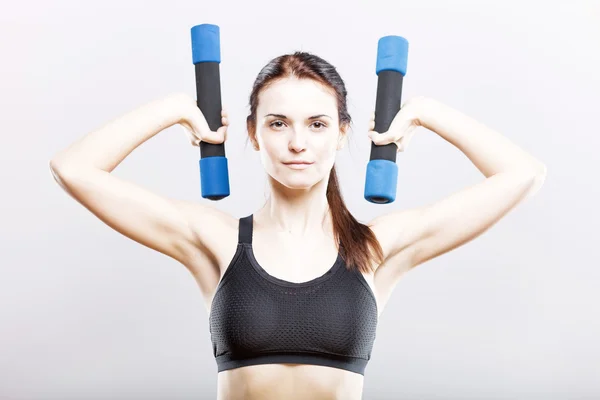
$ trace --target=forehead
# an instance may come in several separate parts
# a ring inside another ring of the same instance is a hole
[[[268,112],[290,115],[303,115],[307,113],[312,113],[311,115],[330,112],[335,113],[337,109],[337,104],[335,96],[332,90],[325,86],[317,82],[308,79],[286,78],[287,79],[277,81],[268,86],[260,93],[259,98],[258,110],[259,116]]]

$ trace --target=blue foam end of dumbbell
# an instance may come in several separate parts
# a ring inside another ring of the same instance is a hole
[[[376,68],[376,72],[378,75],[380,71],[387,70],[391,70],[399,72],[404,76],[406,75],[408,51],[408,41],[404,38],[400,36],[395,36],[385,36],[379,39],[378,44]]]
[[[214,62],[221,63],[220,47],[220,31],[219,26],[211,24],[201,24],[191,27],[191,33],[192,49],[193,63],[196,64],[202,62]]]
[[[398,167],[396,163],[389,160],[375,159],[377,160],[372,160],[367,164],[364,196],[367,201],[378,204],[392,203],[396,197],[398,171]]]
[[[229,196],[230,190],[228,168],[227,158],[222,156],[215,156],[202,158],[199,160],[201,184],[202,197],[205,198],[216,200]]]

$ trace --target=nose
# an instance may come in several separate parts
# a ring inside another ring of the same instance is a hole
[[[307,134],[300,129],[294,129],[292,132],[291,137],[289,143],[289,149],[298,152],[303,150],[306,148]]]

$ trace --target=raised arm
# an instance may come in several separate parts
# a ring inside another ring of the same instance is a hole
[[[197,229],[197,221],[217,229],[230,217],[210,206],[162,197],[135,184],[115,176],[111,172],[136,148],[163,130],[175,124],[182,124],[190,135],[193,144],[198,145],[197,135],[204,135],[203,141],[224,142],[227,122],[223,117],[224,126],[217,132],[210,132],[203,117],[194,100],[185,94],[177,93],[145,104],[89,133],[56,154],[50,162],[50,168],[55,179],[66,192],[110,227],[137,242],[173,258],[188,266],[200,251],[207,251],[203,238],[202,229]]]
[[[545,179],[546,169],[544,164],[513,143],[506,137],[458,111],[433,99],[420,97],[414,100],[398,114],[394,131],[379,136],[371,134],[376,144],[399,143],[399,150],[403,150],[410,139],[414,126],[423,126],[434,132],[463,152],[485,177],[483,181],[461,190],[431,204],[418,208],[399,211],[377,217],[370,225],[377,237],[381,238],[385,255],[389,259],[396,256],[395,262],[388,263],[383,269],[392,269],[393,275],[398,276],[406,270],[447,252],[472,240],[490,228],[525,199],[538,191]]]

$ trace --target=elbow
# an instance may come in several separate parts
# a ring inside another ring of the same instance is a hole
[[[540,174],[545,180],[545,178],[547,174],[547,168],[545,164],[541,164]]]
[[[74,191],[81,181],[83,171],[71,163],[67,163],[62,159],[55,157],[49,161],[49,168],[53,178],[60,188],[73,197],[74,197]]]
[[[63,167],[64,169],[65,161],[64,150],[63,150],[54,154],[54,156],[50,159],[49,163],[49,167],[51,171],[51,172],[55,173],[59,172]]]
[[[538,163],[536,167],[535,169],[534,167],[534,176],[537,178],[545,178],[547,173],[547,169],[546,165],[542,163]]]
[[[82,165],[73,159],[72,155],[67,154],[66,150],[61,150],[55,154],[49,162],[49,167],[51,171],[54,175],[62,175],[70,173],[73,171],[80,170]]]
[[[535,164],[527,168],[527,174],[531,176],[535,179],[542,178],[542,179],[546,176],[547,170],[546,165],[538,161]]]
[[[547,169],[545,164],[540,164],[536,170],[533,176],[533,187],[534,187],[536,191],[542,186],[545,181],[547,174]]]
[[[65,188],[65,168],[63,162],[56,158],[52,158],[49,163],[49,168],[53,178],[61,187]]]
[[[546,165],[542,163],[535,163],[537,164],[524,166],[524,167],[512,170],[512,173],[517,176],[519,176],[531,181],[539,181],[539,180],[543,181],[546,177],[547,171]]]
[[[74,163],[70,162],[66,159],[59,153],[52,158],[49,162],[49,168],[51,172],[53,177],[57,182],[61,183],[76,171],[80,169]]]
[[[540,163],[540,166],[534,170],[531,174],[528,175],[529,186],[525,197],[528,198],[534,195],[540,190],[544,183],[546,178],[547,172],[546,166]]]
[[[56,174],[58,171],[60,167],[60,163],[56,157],[54,158],[53,158],[49,161],[49,165],[50,171],[54,174]]]
[[[58,157],[54,156],[49,162],[49,168],[55,179],[60,176],[62,175],[66,168],[65,166],[65,162]]]
[[[547,169],[545,165],[543,164],[542,163],[538,172],[535,176],[535,183],[538,187],[538,188],[542,186],[546,178],[547,174]]]
[[[505,173],[511,176],[515,186],[519,188],[523,191],[523,199],[531,197],[537,193],[540,190],[544,183],[546,178],[547,172],[546,166],[541,163],[535,163],[537,164],[524,166],[520,168],[516,168]]]

